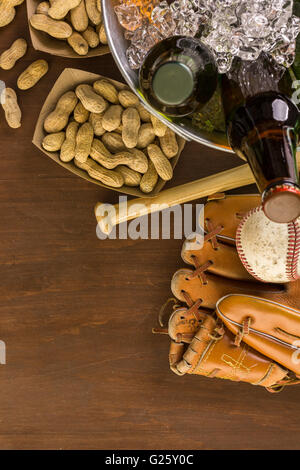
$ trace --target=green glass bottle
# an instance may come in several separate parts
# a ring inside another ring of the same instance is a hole
[[[147,101],[158,111],[168,116],[177,117],[185,116],[193,113],[205,105],[213,95],[216,90],[218,82],[218,76],[216,64],[213,55],[205,45],[195,38],[180,36],[175,36],[164,40],[155,45],[150,51],[146,57],[140,71],[140,89]]]

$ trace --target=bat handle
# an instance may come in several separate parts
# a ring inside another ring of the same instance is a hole
[[[95,208],[95,213],[97,221],[101,230],[104,234],[109,235],[115,226],[124,222],[155,212],[162,210],[177,204],[176,202],[169,204],[166,203],[160,204],[155,203],[155,198],[138,198],[127,201],[127,198],[117,204],[114,205],[98,202]]]
[[[104,234],[109,235],[115,226],[121,223],[174,206],[198,199],[220,192],[231,190],[254,183],[254,177],[248,164],[240,166],[179,186],[167,189],[163,191],[153,198],[147,197],[136,198],[129,201],[126,198],[118,204],[114,205],[103,203],[98,203],[95,208],[95,213],[100,229]],[[297,153],[297,163],[299,169],[300,163],[300,152]]]
[[[233,189],[237,187],[247,185],[254,182],[254,178],[248,165],[244,165],[235,168],[177,187],[170,188],[159,193],[155,198],[147,197],[136,198],[129,201],[125,200],[113,206],[113,205],[102,203],[98,203],[95,208],[95,213],[100,229],[104,234],[109,235],[113,229],[115,225],[149,214],[200,198],[205,197],[218,192]]]

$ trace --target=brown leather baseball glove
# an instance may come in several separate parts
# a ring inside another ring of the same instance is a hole
[[[248,273],[239,259],[235,243],[236,230],[244,215],[250,210],[260,205],[260,197],[251,195],[239,196],[216,195],[210,198],[205,208],[205,237],[203,249],[190,250],[190,241],[183,244],[182,259],[190,265],[191,269],[181,269],[174,274],[171,284],[175,304],[167,326],[163,325],[164,305],[160,317],[160,328],[154,329],[154,333],[168,334],[171,339],[169,359],[171,370],[179,375],[194,374],[245,382],[266,387],[271,392],[279,391],[286,385],[300,383],[300,281],[283,284],[271,284],[260,282]]]

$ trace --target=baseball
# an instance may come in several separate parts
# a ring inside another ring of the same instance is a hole
[[[236,236],[236,245],[239,256],[243,264],[249,273],[257,279],[264,282],[282,283],[294,281],[300,278],[300,218],[290,223],[276,223],[268,219],[264,213],[261,206],[250,211],[244,218],[237,229]]]

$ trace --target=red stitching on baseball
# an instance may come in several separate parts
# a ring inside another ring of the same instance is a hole
[[[292,270],[291,272],[294,280],[295,279],[296,280],[300,278],[300,276],[298,272],[298,264],[300,252],[300,228],[298,220],[296,220],[293,224],[295,236],[295,247],[293,257],[292,266]]]
[[[288,226],[288,241],[287,256],[286,263],[287,261],[286,268],[286,274],[290,280],[294,279],[293,275],[294,263],[293,265],[294,260],[294,256],[296,240],[296,236],[293,222],[290,222]]]

